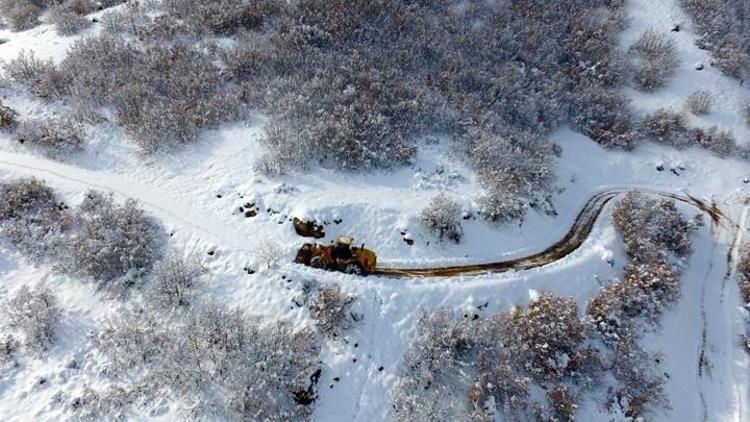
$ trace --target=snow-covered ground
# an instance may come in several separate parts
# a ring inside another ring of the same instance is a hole
[[[79,203],[87,189],[112,191],[121,198],[134,198],[168,228],[171,248],[200,256],[212,275],[208,293],[218,300],[264,316],[287,319],[301,325],[310,323],[307,312],[291,303],[299,288],[297,281],[309,278],[338,285],[357,296],[364,319],[344,341],[327,344],[324,350],[324,369],[314,416],[321,421],[376,421],[385,419],[396,371],[421,311],[446,307],[462,313],[489,315],[527,302],[541,291],[574,297],[583,307],[605,281],[618,276],[626,258],[606,211],[582,247],[559,262],[534,270],[482,276],[410,280],[375,277],[362,278],[283,264],[281,270],[292,283],[264,270],[249,276],[242,268],[256,265],[254,253],[264,242],[279,242],[289,263],[302,240],[294,232],[289,218],[304,217],[327,222],[325,242],[340,234],[350,234],[376,252],[383,266],[426,266],[493,261],[526,255],[543,249],[565,234],[583,203],[594,194],[609,187],[640,187],[688,194],[714,202],[739,225],[739,241],[733,243],[734,228],[705,226],[694,239],[695,249],[683,280],[683,298],[665,315],[661,326],[644,338],[646,348],[664,352],[663,369],[670,375],[667,389],[673,409],[657,416],[659,420],[741,421],[750,419],[750,362],[737,343],[744,324],[735,280],[725,278],[728,252],[747,235],[747,204],[750,170],[746,162],[718,158],[699,150],[681,151],[649,144],[629,153],[606,151],[580,134],[563,128],[553,137],[564,149],[557,168],[560,193],[554,199],[558,217],[531,214],[521,226],[498,226],[474,219],[464,221],[465,241],[458,245],[437,243],[417,225],[419,212],[435,194],[446,192],[469,207],[480,192],[471,172],[456,159],[442,140],[422,139],[415,165],[394,171],[366,174],[344,174],[322,169],[270,179],[256,174],[252,166],[262,152],[260,144],[262,117],[207,132],[198,143],[171,155],[141,159],[116,126],[99,125],[86,152],[61,162],[49,160],[0,134],[0,181],[28,175],[43,178],[71,204]],[[115,301],[97,295],[93,288],[43,266],[32,265],[5,243],[0,243],[0,301],[25,283],[45,281],[57,291],[68,314],[61,342],[42,358],[26,360],[21,367],[4,373],[0,381],[0,414],[4,420],[55,420],[66,417],[50,402],[59,390],[76,390],[97,380],[97,366],[73,370],[65,367],[70,359],[95,353],[85,340],[95,323],[117,306]],[[668,32],[672,24],[681,23],[682,31],[670,34],[677,42],[681,65],[669,86],[651,94],[630,91],[635,108],[646,113],[662,106],[681,107],[686,96],[699,89],[710,89],[717,99],[716,111],[691,123],[703,126],[718,124],[733,130],[739,142],[748,142],[749,133],[737,111],[750,97],[748,89],[709,66],[697,72],[694,65],[711,59],[694,45],[695,35],[689,22],[671,0],[627,0],[631,23],[621,38],[625,47],[646,27]],[[49,26],[18,33],[0,31],[0,59],[9,60],[23,49],[59,61],[73,37],[58,37]],[[48,111],[22,95],[2,99],[26,118]],[[238,208],[251,201],[261,210],[257,217],[245,218]],[[579,420],[606,419],[591,406],[583,407]],[[172,408],[143,419],[177,419]],[[401,232],[409,232],[417,241],[408,246]]]

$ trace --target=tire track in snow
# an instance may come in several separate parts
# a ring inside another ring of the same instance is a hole
[[[194,211],[194,207],[182,204],[177,200],[161,192],[155,191],[150,187],[138,185],[122,176],[117,174],[104,172],[96,172],[49,160],[6,153],[0,153],[0,166],[4,166],[28,171],[33,175],[43,174],[89,187],[104,191],[112,192],[123,198],[136,200],[155,213],[163,215],[185,227],[187,227],[212,238],[212,241],[225,243],[231,241],[236,233],[220,233],[193,222],[195,221],[210,221],[208,216],[191,215],[189,219],[183,216]],[[253,252],[253,249],[232,246],[232,247],[222,249],[238,252]],[[171,208],[163,207],[164,203],[172,204]]]
[[[547,265],[562,259],[578,249],[588,238],[595,224],[605,207],[614,199],[629,192],[634,191],[675,200],[687,204],[696,208],[710,216],[714,228],[727,224],[731,227],[736,227],[735,223],[730,219],[714,204],[710,205],[703,201],[690,195],[684,195],[642,188],[611,188],[595,195],[585,203],[568,232],[559,240],[543,251],[526,256],[505,261],[435,268],[377,268],[374,275],[399,278],[432,277],[451,277],[461,275],[476,275],[533,269]]]

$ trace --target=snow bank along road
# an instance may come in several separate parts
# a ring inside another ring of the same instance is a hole
[[[722,212],[715,204],[708,204],[692,196],[640,188],[631,188],[624,187],[607,189],[595,195],[586,202],[577,216],[568,232],[558,241],[543,251],[511,260],[487,263],[435,268],[377,268],[375,275],[400,278],[427,277],[449,277],[463,275],[475,275],[536,268],[560,260],[579,248],[589,236],[595,223],[608,203],[619,196],[634,190],[675,200],[692,206],[707,214],[715,226],[722,226],[731,231],[733,236],[737,236],[737,225]],[[111,173],[88,170],[42,158],[10,153],[0,153],[0,168],[4,167],[19,170],[23,173],[41,177],[52,177],[76,182],[93,188],[113,192],[121,196],[137,200],[147,209],[176,221],[201,233],[211,236],[213,241],[229,242],[234,251],[253,251],[248,246],[246,241],[233,245],[231,241],[233,233],[221,227],[205,227],[213,219],[185,203],[177,200],[151,186],[140,186],[122,175]]]

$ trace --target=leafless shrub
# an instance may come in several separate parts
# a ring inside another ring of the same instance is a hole
[[[577,100],[570,110],[570,118],[579,131],[604,147],[622,150],[630,150],[634,147],[637,134],[635,120],[632,114],[628,100],[619,92],[596,85],[581,87],[576,94]]]
[[[665,85],[672,75],[678,63],[674,41],[668,38],[663,34],[650,30],[643,33],[634,43],[630,48],[630,52],[634,57],[633,61],[634,81],[641,88],[647,91],[652,91]]]
[[[705,115],[710,113],[715,101],[712,94],[708,91],[696,91],[687,98],[686,103],[686,107],[692,114],[697,115]]]
[[[33,179],[20,179],[0,184],[0,233],[23,252],[33,258],[39,258],[58,253],[62,234],[71,226],[71,217],[52,189],[42,181]]]
[[[23,122],[18,130],[16,136],[19,142],[41,150],[45,154],[51,157],[58,158],[68,154],[82,151],[85,143],[83,128],[77,123],[68,118],[58,118],[56,119],[47,119],[31,120]]]
[[[478,175],[479,182],[487,190],[480,202],[482,214],[489,220],[505,222],[522,219],[531,207],[550,213],[554,212],[550,199],[554,174],[554,165],[552,161],[554,152],[553,144],[545,139],[529,134],[512,134],[502,137],[494,136],[485,132],[479,132],[468,138],[465,153]]]
[[[393,394],[393,412],[396,420],[470,420],[473,416],[484,420],[492,415],[501,414],[510,419],[521,420],[532,418],[536,408],[551,407],[551,414],[574,412],[576,392],[595,382],[600,367],[598,353],[588,345],[586,324],[580,317],[575,300],[544,295],[531,303],[526,310],[517,309],[481,320],[457,319],[450,313],[443,311],[423,315],[399,370],[400,377]],[[537,403],[530,393],[535,388],[560,389],[562,383],[569,388]]]
[[[10,334],[6,334],[0,341],[0,366],[8,363],[14,359],[19,348],[18,342],[14,336]]]
[[[0,130],[12,130],[16,128],[17,124],[17,112],[11,108],[0,103]]]
[[[638,192],[630,192],[622,199],[618,203],[613,213],[612,218],[615,228],[622,237],[625,245],[625,250],[629,258],[635,263],[652,263],[667,260],[673,256],[682,257],[687,256],[691,251],[691,234],[693,227],[681,214],[677,209],[673,200],[651,198]]]
[[[552,420],[569,421],[575,421],[575,414],[578,406],[574,397],[572,397],[568,388],[564,385],[559,385],[554,387],[547,392],[548,399],[551,404],[552,414],[548,419]]]
[[[243,99],[227,87],[219,69],[204,51],[183,44],[164,46],[155,45],[143,50],[133,43],[106,35],[77,41],[71,48],[67,57],[60,65],[60,70],[69,81],[69,91],[80,100],[99,106],[106,105],[114,106],[117,120],[139,145],[144,153],[152,153],[158,150],[169,149],[195,140],[201,131],[218,123],[236,118],[242,107]]]
[[[172,254],[167,259],[156,263],[153,270],[151,290],[149,296],[150,300],[167,309],[174,309],[192,306],[203,282],[203,277],[206,271],[195,258],[187,258]]]
[[[7,76],[14,82],[30,85],[44,74],[49,72],[54,67],[54,63],[48,59],[47,61],[36,58],[33,52],[29,53],[21,51],[17,57],[4,65],[4,70]]]
[[[433,198],[428,205],[422,211],[420,218],[422,225],[428,230],[437,236],[439,240],[449,240],[455,243],[459,243],[462,237],[461,216],[461,208],[459,203],[441,194]]]
[[[674,110],[661,108],[644,118],[642,123],[646,136],[660,143],[682,148],[689,146],[690,142],[688,136],[688,127],[682,114]]]
[[[406,354],[400,367],[400,378],[394,389],[392,404],[394,420],[401,421],[424,420],[466,420],[469,412],[463,389],[468,385],[470,375],[462,369],[471,366],[474,354],[473,349],[476,338],[472,335],[473,323],[455,319],[451,313],[443,311],[432,313],[424,313],[421,317]]]
[[[256,252],[256,261],[258,265],[270,269],[276,268],[282,260],[285,253],[284,248],[276,241],[268,238]]]
[[[230,34],[243,30],[257,30],[263,24],[265,18],[273,8],[280,8],[282,3],[274,0],[266,0],[249,3],[239,0],[210,0],[206,1],[196,0],[166,0],[163,6],[166,11],[184,20],[194,32],[199,33],[206,32],[214,34]]]
[[[92,22],[84,15],[87,11],[79,11],[78,9],[84,6],[82,2],[78,1],[73,3],[69,2],[59,5],[51,7],[47,15],[49,23],[54,24],[58,35],[73,35],[90,26]]]
[[[633,420],[645,418],[652,410],[667,407],[669,402],[664,386],[665,382],[665,376],[655,370],[651,362],[660,360],[657,354],[647,352],[638,345],[633,335],[622,339],[615,349],[611,359],[610,372],[619,383],[617,387],[608,391],[607,407],[618,412]]]
[[[35,350],[43,351],[48,349],[56,339],[56,332],[62,318],[62,310],[58,305],[56,296],[45,286],[38,286],[31,289],[24,284],[5,305],[5,313],[7,320],[7,325],[11,328],[18,329],[23,335],[25,345]]]
[[[124,2],[121,0],[106,0],[102,1],[94,0],[65,0],[64,5],[79,15],[85,15],[94,12],[98,9],[102,9],[110,7]]]
[[[339,285],[333,284],[322,288],[317,294],[313,296],[309,304],[310,313],[320,331],[327,335],[337,337],[353,326],[355,321],[352,312],[352,306],[356,301],[356,297],[342,293]]]
[[[740,257],[737,267],[737,271],[739,275],[740,291],[744,306],[750,311],[750,248],[746,247]]]
[[[166,394],[174,395],[182,400],[189,415],[196,418],[266,420],[299,420],[309,418],[313,408],[310,402],[301,403],[297,400],[309,391],[309,400],[314,400],[315,396],[310,378],[316,371],[321,347],[311,330],[293,330],[288,324],[278,323],[262,324],[238,311],[229,311],[214,305],[200,307],[170,324],[165,324],[147,310],[127,311],[108,320],[97,337],[97,346],[110,360],[115,375],[125,376],[124,390],[152,396]]]
[[[696,25],[701,36],[696,42],[699,48],[708,50],[714,57],[714,65],[727,75],[737,78],[742,78],[746,77],[750,68],[750,45],[748,41],[750,34],[745,23],[748,11],[746,3],[727,0],[680,0],[680,4]]]
[[[0,3],[0,15],[10,26],[15,31],[22,31],[34,27],[39,23],[38,19],[43,10],[38,3],[45,3],[40,1],[8,0],[2,0]]]
[[[114,280],[120,280],[127,284],[135,282],[139,277],[149,272],[161,255],[162,230],[158,222],[141,210],[133,200],[127,200],[121,204],[116,203],[111,194],[89,191],[76,212],[76,220],[80,227],[70,241],[70,248],[74,269],[104,285],[111,285]]]
[[[733,155],[738,150],[736,141],[731,131],[719,129],[717,126],[713,126],[708,129],[696,128],[690,130],[689,135],[692,144],[705,149],[720,157],[727,157]]]
[[[589,301],[588,312],[594,325],[604,336],[607,341],[617,343],[629,335],[633,335],[636,329],[633,325],[642,320],[652,324],[656,322],[666,306],[676,301],[680,293],[679,275],[671,266],[663,262],[643,264],[630,264],[626,269],[625,274],[622,280],[606,286],[593,298]]]

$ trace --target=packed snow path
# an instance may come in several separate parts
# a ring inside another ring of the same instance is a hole
[[[595,223],[608,203],[617,197],[634,190],[679,201],[692,206],[709,215],[714,225],[723,225],[734,233],[737,226],[714,204],[710,205],[692,196],[639,188],[609,188],[595,195],[585,203],[567,233],[559,240],[549,247],[540,252],[514,259],[489,263],[430,268],[378,268],[375,275],[404,278],[423,277],[452,277],[462,275],[476,275],[514,270],[525,270],[540,267],[560,260],[579,248],[589,236]],[[152,187],[137,185],[119,175],[109,173],[95,172],[41,158],[7,153],[1,153],[0,158],[0,166],[19,168],[38,176],[51,176],[76,182],[94,188],[113,192],[123,197],[137,200],[146,208],[204,234],[211,236],[213,241],[229,242],[233,251],[253,251],[244,243],[232,243],[233,235],[220,227],[206,228],[206,223],[212,220],[213,216],[203,215],[192,207],[166,195]]]

